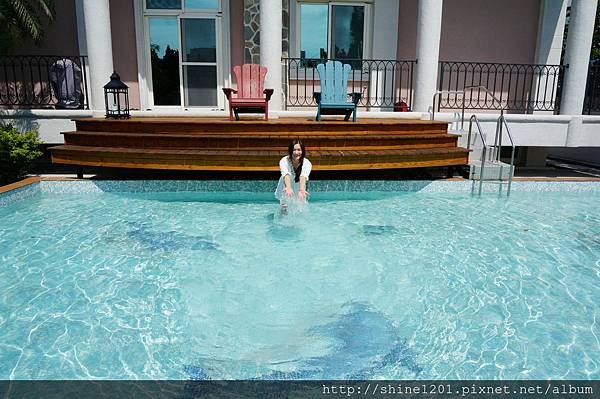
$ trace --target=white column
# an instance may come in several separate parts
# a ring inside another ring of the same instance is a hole
[[[282,104],[282,69],[281,65],[282,49],[282,0],[260,0],[260,59],[261,65],[266,66],[268,70],[265,82],[265,88],[270,88],[274,89],[274,93],[270,101],[269,106],[269,110],[281,110]]]
[[[415,75],[415,81],[413,110],[420,112],[427,112],[432,103],[433,96],[436,90],[442,18],[442,0],[419,0],[418,9],[416,54],[417,60]]]
[[[110,81],[110,76],[113,72],[113,55],[112,48],[110,19],[109,0],[84,0],[84,10],[85,32],[87,47],[87,51],[90,73],[91,109],[97,111],[104,110],[104,101],[103,86]]]
[[[583,107],[589,62],[597,5],[598,0],[578,0],[572,2],[565,54],[564,63],[569,65],[565,72],[560,113],[564,115],[581,115]]]
[[[567,5],[567,0],[542,0],[538,28],[535,63],[546,65],[556,65],[560,64],[565,24]]]

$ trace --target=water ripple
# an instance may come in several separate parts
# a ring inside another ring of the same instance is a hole
[[[109,379],[306,378],[599,379],[600,327],[597,299],[600,295],[600,194],[536,193],[516,192],[508,199],[489,196],[475,198],[461,194],[418,193],[325,200],[309,203],[309,211],[284,218],[268,217],[278,210],[274,202],[243,200],[244,193],[231,194],[229,200],[168,193],[157,198],[143,194],[43,194],[3,208],[0,240],[0,379]],[[335,331],[339,327],[356,333],[354,338]],[[354,340],[372,333],[375,339]],[[477,208],[482,220],[474,218]]]

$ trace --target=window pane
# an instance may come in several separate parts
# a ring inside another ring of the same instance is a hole
[[[363,55],[364,6],[338,6],[332,6],[332,19],[333,23],[332,30],[332,47],[335,58],[346,59],[350,58],[355,59],[361,59]]]
[[[181,0],[146,0],[146,8],[149,9],[181,9]]]
[[[217,74],[215,66],[183,66],[184,80],[184,86],[186,102],[185,106],[217,106]]]
[[[219,0],[185,0],[185,8],[188,9],[218,9],[219,7]]]
[[[178,33],[177,21],[176,17],[148,17],[149,26],[152,78],[154,101],[154,105],[180,105],[179,74],[179,56]]]
[[[216,62],[216,44],[215,19],[182,19],[181,23],[182,29],[183,62]]]
[[[301,48],[301,58],[327,58],[327,40],[328,18],[328,4],[301,4],[300,8],[301,34],[300,42]]]

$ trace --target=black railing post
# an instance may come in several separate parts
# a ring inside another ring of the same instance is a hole
[[[442,91],[443,89],[444,76],[445,68],[445,63],[443,62],[439,62],[439,73],[438,71],[439,80],[438,91]],[[442,100],[442,94],[439,94],[439,99],[438,103],[437,110],[433,110],[431,111],[439,112],[441,100]]]
[[[600,65],[590,65],[588,71],[586,86],[584,106],[582,112],[589,115],[600,112]]]
[[[439,61],[439,68],[438,91],[461,91],[470,86],[465,94],[463,100],[466,109],[476,110],[480,109],[493,110],[500,110],[500,103],[504,103],[509,111],[527,112],[556,110],[557,106],[555,87],[558,87],[564,67],[559,65],[517,64],[447,61]],[[449,93],[440,96],[440,100],[436,108],[441,109],[457,109],[461,107],[458,94],[453,95]],[[473,87],[484,86],[490,93]],[[496,101],[492,98],[497,97],[500,101]]]
[[[396,100],[396,90],[401,98],[406,98],[408,108],[412,107],[413,72],[416,61],[390,60],[338,59],[343,63],[350,64],[352,68],[348,83],[349,91],[360,92],[364,94],[359,102],[358,107],[393,107]],[[317,106],[313,98],[313,94],[319,81],[316,66],[329,60],[328,58],[315,58],[311,59],[300,57],[302,58],[283,58],[285,69],[284,89],[287,93],[286,104],[289,108],[298,107]],[[297,85],[295,89],[290,88],[293,82]],[[405,97],[401,94],[406,93]]]
[[[17,83],[18,81],[16,72],[15,67],[15,62],[14,58],[12,64],[11,62],[12,68],[13,84],[15,99],[15,103],[19,104],[19,97]]]
[[[85,64],[86,56],[44,56],[2,55],[0,59],[0,73],[3,73],[3,86],[0,86],[0,106],[24,108],[37,108],[60,107],[60,96],[52,86],[52,78],[50,70],[54,65],[60,64],[65,72],[64,76],[59,76],[62,80],[58,86],[63,100],[68,99],[69,103],[63,108],[84,108],[89,109],[88,92]]]

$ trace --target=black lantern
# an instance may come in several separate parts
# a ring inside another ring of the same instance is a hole
[[[110,82],[104,86],[105,104],[107,118],[130,118],[129,110],[128,87],[126,84],[121,81],[119,75],[114,71],[110,78]]]

